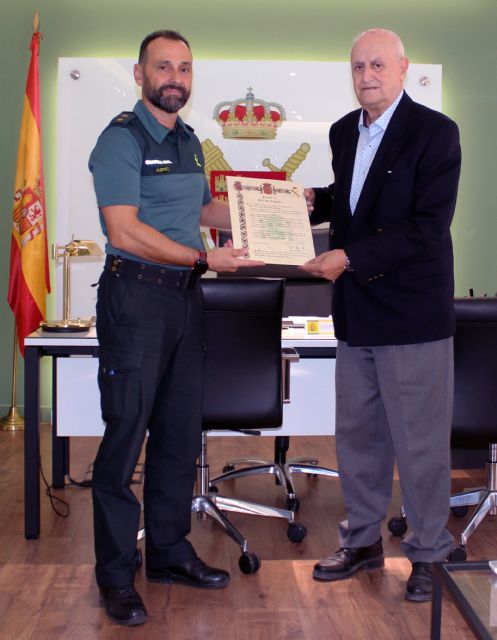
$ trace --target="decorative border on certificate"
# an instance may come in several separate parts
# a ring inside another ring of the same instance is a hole
[[[227,176],[228,197],[234,246],[246,249],[250,258],[263,261],[269,264],[300,265],[315,256],[314,247],[307,208],[304,195],[303,185],[289,181],[272,181],[267,175],[262,179],[239,176]]]
[[[287,180],[287,173],[284,171],[244,171],[222,170],[212,170],[210,173],[210,190],[213,198],[227,200],[227,188],[226,177],[230,176],[250,178],[268,179],[273,180]]]

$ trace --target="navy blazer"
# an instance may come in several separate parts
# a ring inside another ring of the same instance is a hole
[[[350,212],[349,198],[358,136],[359,109],[350,113],[331,126],[329,137],[331,146],[334,183],[328,187],[316,189],[315,209],[311,216],[311,224],[330,221],[330,249],[344,248],[354,272],[345,272],[334,284],[332,313],[337,337],[352,346],[371,346],[427,342],[452,336],[455,330],[453,306],[454,287],[452,246],[450,227],[455,208],[461,160],[458,127],[452,120],[440,113],[414,102],[404,93],[391,119],[366,178],[354,215]]]

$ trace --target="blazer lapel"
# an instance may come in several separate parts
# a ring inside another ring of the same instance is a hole
[[[350,207],[350,196],[357,145],[359,136],[358,124],[358,117],[354,124],[354,128],[351,134],[351,143],[345,146],[346,150],[343,159],[343,174],[345,177],[343,195],[346,205],[347,211],[350,217],[352,217],[352,213]]]
[[[351,223],[350,230],[352,234],[367,217],[389,168],[394,161],[402,147],[403,142],[408,132],[408,117],[412,101],[405,93],[391,119],[367,175]]]

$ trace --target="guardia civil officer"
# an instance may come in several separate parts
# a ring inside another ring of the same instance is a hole
[[[247,252],[227,246],[203,253],[199,225],[229,229],[228,205],[212,200],[204,173],[204,159],[198,138],[177,114],[190,97],[192,81],[192,56],[188,41],[175,31],[156,31],[143,39],[133,76],[143,92],[133,111],[118,115],[101,134],[88,162],[93,176],[102,229],[107,238],[105,267],[99,282],[97,305],[97,331],[99,343],[99,381],[102,415],[107,427],[93,467],[93,494],[96,577],[108,616],[118,624],[135,625],[145,622],[148,613],[133,584],[137,564],[136,545],[140,506],[129,485],[147,432],[143,502],[146,533],[146,574],[148,581],[213,589],[227,586],[230,574],[220,569],[210,567],[199,558],[185,536],[189,533],[196,459],[201,441],[202,334],[201,293],[198,284],[199,276],[207,270],[228,271],[261,263],[240,259]]]

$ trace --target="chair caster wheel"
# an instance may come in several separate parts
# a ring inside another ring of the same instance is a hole
[[[287,535],[290,541],[297,543],[302,541],[305,537],[307,533],[307,529],[303,524],[294,522],[288,525]]]
[[[219,490],[217,486],[215,485],[209,485],[209,493],[219,494]]]
[[[468,506],[462,505],[464,506],[459,506],[451,507],[450,510],[452,514],[456,517],[460,518],[465,516],[468,512],[469,509]]]
[[[142,567],[143,563],[143,554],[141,549],[137,547],[135,554],[134,561],[135,559],[135,570],[139,570]]]
[[[227,473],[235,470],[235,466],[233,465],[225,465],[222,470],[223,473]]]
[[[294,498],[287,498],[285,505],[286,505],[286,509],[291,511],[296,512],[298,511],[300,507],[300,503],[298,498],[296,497]]]
[[[466,547],[462,545],[454,546],[448,555],[448,559],[451,561],[462,562],[467,559],[467,554],[465,548]]]
[[[260,569],[261,563],[260,559],[255,553],[249,552],[245,552],[240,556],[239,561],[239,567],[242,572],[247,575],[255,573]]]
[[[389,520],[388,524],[388,528],[392,535],[398,537],[402,536],[406,533],[407,529],[407,523],[405,518],[401,517],[394,517]]]

